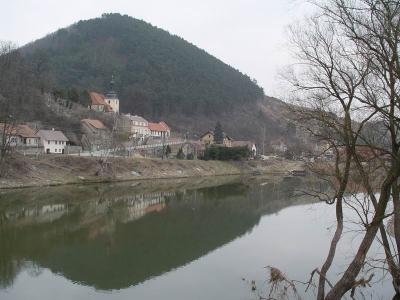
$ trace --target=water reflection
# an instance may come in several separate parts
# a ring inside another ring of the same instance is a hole
[[[75,282],[103,290],[120,289],[134,285],[188,263],[216,249],[249,231],[258,223],[262,215],[274,213],[288,206],[311,200],[292,197],[297,187],[302,184],[300,180],[280,181],[272,180],[262,184],[244,183],[237,178],[228,178],[224,182],[214,183],[205,181],[164,183],[115,184],[81,187],[76,186],[11,192],[0,195],[0,283],[2,287],[10,287],[20,270],[29,269],[33,272],[40,272],[40,268],[47,268]]]

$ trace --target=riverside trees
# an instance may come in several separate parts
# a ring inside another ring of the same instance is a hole
[[[398,256],[400,248],[400,210],[399,187],[400,165],[399,140],[400,94],[400,2],[391,0],[312,0],[317,9],[317,13],[298,26],[293,26],[290,30],[290,40],[295,52],[297,63],[286,76],[293,88],[293,99],[303,107],[296,112],[300,120],[299,124],[309,131],[319,140],[325,143],[334,151],[336,159],[333,171],[326,175],[335,191],[334,197],[325,201],[336,205],[337,226],[328,255],[322,267],[318,272],[319,276],[317,299],[340,299],[351,289],[353,294],[355,289],[369,281],[358,277],[366,262],[367,254],[374,240],[379,233],[386,259],[385,263],[391,276],[396,297],[400,297],[400,276]],[[363,222],[364,229],[362,239],[355,255],[337,282],[329,284],[330,289],[326,291],[327,281],[326,277],[336,253],[336,248],[343,233],[343,205],[344,197],[355,177],[359,179],[360,184],[369,196],[364,201],[371,205],[366,218]],[[394,216],[394,231],[396,246],[391,246],[383,222],[390,215]],[[358,150],[361,145],[366,148],[373,157],[368,164],[363,163],[363,157]],[[388,204],[393,201],[393,209],[388,211]]]

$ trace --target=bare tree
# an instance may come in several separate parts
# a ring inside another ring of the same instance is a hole
[[[15,98],[17,88],[13,86],[15,78],[18,66],[18,54],[15,45],[9,42],[0,42],[0,177],[5,175],[5,163],[7,158],[10,153],[13,136],[15,132],[16,119],[15,110],[12,103]]]
[[[318,288],[318,299],[341,299],[346,292],[354,289],[364,281],[357,279],[372,243],[379,230],[396,294],[400,294],[399,266],[391,249],[383,223],[388,203],[392,197],[394,202],[395,230],[398,252],[400,239],[400,206],[398,194],[398,180],[400,173],[399,150],[399,99],[400,71],[399,56],[400,24],[400,2],[391,0],[329,0],[325,1],[313,1],[318,8],[318,13],[306,21],[305,26],[291,28],[291,40],[298,62],[286,77],[294,88],[294,97],[304,108],[297,113],[307,119],[306,126],[317,137],[329,143],[336,153],[335,178],[339,183],[335,195],[337,219],[337,225],[328,256],[321,270]],[[361,178],[361,183],[367,191],[374,210],[373,218],[365,227],[365,232],[356,254],[341,278],[325,293],[326,275],[332,263],[336,247],[342,233],[343,225],[343,212],[342,207],[343,195],[356,172]],[[382,175],[378,187],[373,187],[377,180],[371,180],[370,164],[364,165],[358,149],[360,145],[367,147],[374,156],[374,162],[379,162],[377,167]],[[389,162],[379,159],[382,153],[390,156]],[[368,127],[380,127],[384,130],[367,130]]]

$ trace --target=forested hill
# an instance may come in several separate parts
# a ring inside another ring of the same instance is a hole
[[[188,42],[148,23],[125,15],[115,14],[104,14],[102,17],[85,21],[81,21],[67,28],[58,31],[23,47],[22,51],[28,59],[33,61],[55,81],[45,83],[52,88],[74,88],[78,91],[91,90],[106,92],[112,73],[115,77],[115,88],[119,94],[122,112],[130,112],[156,119],[170,115],[197,116],[217,116],[222,112],[255,102],[263,97],[263,90],[247,76]]]

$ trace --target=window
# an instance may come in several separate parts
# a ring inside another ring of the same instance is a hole
[[[48,141],[48,144],[50,144],[50,141]]]

